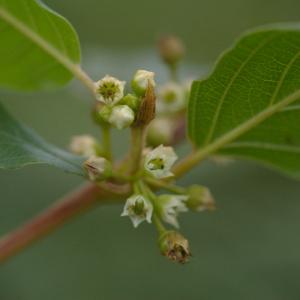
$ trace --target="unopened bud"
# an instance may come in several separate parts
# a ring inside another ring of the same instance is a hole
[[[121,105],[126,105],[130,107],[133,111],[137,111],[139,107],[140,103],[140,99],[136,96],[132,94],[127,94],[127,95],[123,97],[121,101],[118,103]]]
[[[156,106],[156,98],[154,90],[154,87],[149,80],[145,96],[142,101],[139,108],[137,115],[136,121],[134,125],[137,126],[143,126],[147,125],[155,118]]]
[[[185,48],[181,40],[175,36],[170,35],[168,36],[161,37],[158,43],[158,47],[160,54],[160,55],[164,62],[170,65],[174,65],[178,63],[183,57],[185,53]]]
[[[154,88],[155,87],[155,83],[154,79],[155,73],[144,70],[138,70],[134,76],[131,83],[132,89],[135,93],[137,95],[142,97],[144,96],[149,85],[150,85]]]
[[[106,158],[93,156],[84,162],[84,167],[90,180],[93,181],[101,181],[106,179],[112,176],[112,166],[111,164],[108,160],[104,159]]]
[[[109,120],[112,113],[112,109],[114,109],[110,106],[109,106],[106,105],[101,107],[98,113],[98,120],[99,120],[101,124],[105,124],[109,123]]]
[[[87,157],[95,155],[101,152],[100,146],[97,142],[92,136],[88,135],[79,135],[72,137],[72,139],[70,145],[70,151],[75,154],[85,156]]]
[[[117,105],[112,108],[112,111],[108,121],[111,124],[118,129],[123,129],[129,127],[133,122],[135,118],[135,116],[134,112],[131,108],[126,105]]]
[[[188,240],[184,238],[181,234],[175,231],[167,231],[160,236],[159,241],[159,245],[161,253],[169,259],[175,262],[177,262],[183,264],[187,262],[191,256]]]
[[[171,143],[172,142],[175,125],[173,121],[174,120],[172,120],[168,118],[158,118],[153,120],[150,124],[148,128],[147,141],[150,146],[157,146],[161,144],[167,145]]]
[[[191,185],[187,190],[187,192],[189,197],[186,203],[187,207],[191,208],[190,209],[198,212],[206,210],[214,210],[215,208],[215,202],[213,197],[210,191],[207,187],[199,185]]]

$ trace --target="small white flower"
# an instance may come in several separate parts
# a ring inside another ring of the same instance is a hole
[[[144,95],[149,84],[155,87],[155,83],[154,79],[155,73],[153,72],[148,71],[144,70],[138,70],[135,74],[132,81],[132,88],[135,93],[140,96],[144,96]]]
[[[79,135],[72,137],[72,139],[69,148],[71,152],[75,154],[84,156],[88,157],[91,156],[96,155],[97,142],[96,141],[92,136],[88,135]]]
[[[172,225],[177,228],[179,227],[179,223],[178,222],[177,217],[180,212],[184,212],[188,211],[188,209],[186,205],[186,202],[188,198],[188,196],[184,195],[162,195],[160,196],[159,196],[157,201],[161,218],[167,223],[171,224]]]
[[[135,228],[141,223],[146,220],[149,223],[151,223],[152,216],[153,210],[153,206],[151,202],[143,196],[138,194],[136,194],[127,199],[122,213],[121,216],[129,216]]]
[[[166,147],[162,145],[158,146],[158,147],[151,151],[146,154],[145,159],[144,166],[145,170],[151,174],[156,178],[161,178],[168,177],[173,175],[170,170],[177,159],[178,158],[172,147]]]
[[[95,86],[96,92],[96,96],[99,101],[104,103],[108,105],[114,105],[123,98],[124,94],[125,81],[121,81],[114,77],[107,75],[106,76],[97,82],[96,82]]]
[[[185,108],[187,103],[186,99],[187,97],[185,89],[180,85],[176,83],[171,82],[159,88],[157,95],[157,109],[158,113],[168,113],[177,112]]]
[[[104,158],[100,157],[93,156],[84,162],[84,168],[86,169],[87,173],[88,176],[91,181],[98,181],[103,180],[111,176],[112,171],[112,167],[110,162]]]
[[[110,124],[111,124],[118,129],[121,129],[129,127],[133,122],[135,118],[135,116],[134,112],[129,106],[125,105],[118,105],[113,107],[109,118],[108,120]]]

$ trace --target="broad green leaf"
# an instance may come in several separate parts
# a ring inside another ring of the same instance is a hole
[[[68,21],[51,10],[37,0],[0,0],[0,39],[1,43],[0,52],[0,86],[22,90],[34,90],[58,86],[66,84],[74,75],[69,71],[77,65],[80,61],[80,47],[77,35]]]
[[[188,114],[189,128],[189,136],[198,148],[198,161],[208,154],[217,153],[237,157],[256,160],[288,173],[293,176],[300,177],[300,38],[300,25],[295,25],[267,27],[246,34],[227,52],[220,58],[212,74],[206,79],[202,81],[197,81],[193,84]]]
[[[84,175],[82,168],[83,158],[81,157],[75,156],[50,144],[45,141],[29,128],[13,119],[4,108],[0,104],[0,169],[13,169],[22,167],[31,164],[47,164],[61,169],[68,172],[80,175]]]

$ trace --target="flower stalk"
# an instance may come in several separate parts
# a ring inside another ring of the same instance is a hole
[[[114,160],[113,159],[112,150],[111,133],[111,129],[110,126],[106,125],[102,125],[104,126],[101,126],[102,136],[103,149],[104,155],[102,155],[110,161]]]

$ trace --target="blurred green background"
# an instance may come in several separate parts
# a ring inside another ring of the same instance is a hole
[[[0,300],[30,300],[163,299],[204,299],[208,300],[231,299],[298,300],[300,296],[299,276],[300,270],[300,241],[299,234],[300,218],[300,183],[251,163],[239,162],[223,166],[206,163],[186,176],[181,183],[185,185],[197,182],[209,185],[217,200],[218,209],[215,213],[187,214],[181,217],[182,230],[190,240],[194,257],[190,264],[183,266],[172,264],[159,255],[156,245],[156,233],[153,227],[145,224],[137,230],[133,229],[128,219],[120,218],[121,206],[106,206],[100,207],[69,223],[65,227],[28,249],[0,268]],[[129,80],[136,68],[148,68],[157,71],[159,80],[164,80],[166,74],[158,59],[153,45],[160,33],[175,33],[182,37],[189,49],[183,72],[192,76],[200,76],[223,50],[243,31],[252,27],[272,22],[299,21],[300,2],[295,0],[229,0],[225,1],[215,0],[116,1],[106,0],[47,0],[46,3],[70,20],[78,31],[83,47],[83,64],[96,80],[107,73]],[[90,99],[78,82],[74,82],[63,90],[25,95],[1,91],[1,100],[12,113],[35,129],[53,143],[65,147],[72,135],[89,132],[99,134],[89,119]],[[0,171],[0,233],[4,234],[39,212],[74,187],[81,183],[80,179],[43,166],[35,166],[16,171]],[[115,146],[120,149],[127,144],[126,135],[116,133]],[[177,149],[182,154],[189,150],[186,144]]]

